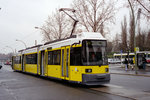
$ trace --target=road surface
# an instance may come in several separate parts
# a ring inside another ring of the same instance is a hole
[[[15,72],[9,67],[11,66],[3,66],[3,67],[0,71],[0,100],[132,100],[137,99],[141,100],[142,99],[149,100],[149,90],[146,85],[146,87],[140,87],[143,85],[139,85],[137,89],[135,85],[135,84],[130,81],[134,79],[134,77],[125,76],[117,75],[112,75],[112,79],[110,83],[105,85],[94,87],[87,87],[76,85],[71,84],[64,82],[55,81],[50,79],[39,77],[32,75]],[[149,80],[144,78],[145,79],[141,78],[138,80],[138,78],[135,83],[140,81],[140,79],[142,79],[142,81]],[[138,97],[139,93],[142,96]],[[146,91],[146,92],[143,91],[147,90]]]

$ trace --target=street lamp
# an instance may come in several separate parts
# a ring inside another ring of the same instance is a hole
[[[46,33],[48,33],[46,30],[40,27],[35,27],[35,29],[39,29],[45,32]]]
[[[44,29],[40,27],[34,27],[35,29],[39,29],[43,31],[44,31],[45,34],[49,40],[49,41],[53,40],[51,39],[48,32]]]
[[[16,39],[16,41],[19,41],[23,43],[25,47],[26,48],[27,48],[26,44],[24,44],[26,43],[21,40]]]

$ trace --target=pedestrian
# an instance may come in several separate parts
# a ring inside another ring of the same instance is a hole
[[[124,62],[125,66],[125,69],[127,72],[128,68],[128,62],[126,57]]]
[[[146,68],[146,59],[144,55],[142,58],[142,63],[144,71]]]

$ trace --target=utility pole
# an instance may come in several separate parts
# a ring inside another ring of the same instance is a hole
[[[135,32],[137,21],[140,17],[141,9],[138,10],[138,16],[137,14],[136,24],[135,21],[135,17],[133,8],[131,3],[130,0],[128,0],[129,5],[131,10],[133,21],[133,27],[134,41],[134,47],[135,61],[135,74],[139,74],[137,72],[138,69],[137,64],[137,59],[136,46],[136,36]]]

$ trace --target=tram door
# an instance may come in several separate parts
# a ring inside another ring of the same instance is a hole
[[[25,65],[25,57],[23,53],[22,58],[22,62],[21,60],[22,64],[22,71],[25,72],[25,67],[24,69]]]
[[[14,65],[15,61],[14,63],[15,59],[13,55],[12,60],[12,69],[14,69]]]
[[[68,47],[62,47],[61,52],[61,63],[62,75],[63,79],[69,79],[69,73],[70,59],[69,61],[70,57],[69,59],[70,55],[70,48]]]
[[[44,76],[44,58],[45,54],[44,53],[46,52],[42,51],[41,50],[41,54],[40,65],[40,75]]]
[[[144,68],[143,67],[142,57],[144,57],[144,53],[138,53],[137,56],[137,65],[139,68],[140,69]]]

